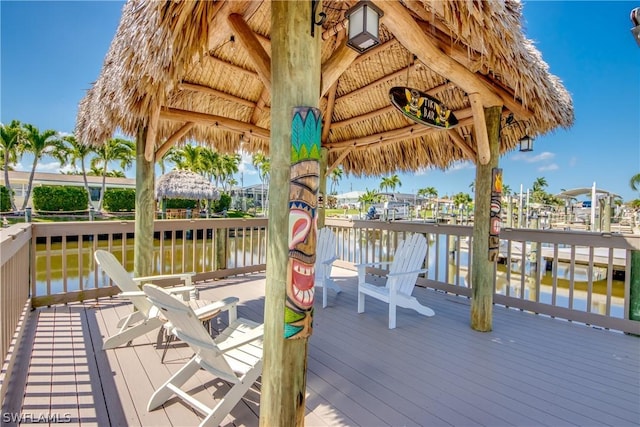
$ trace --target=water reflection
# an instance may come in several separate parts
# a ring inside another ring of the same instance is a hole
[[[586,311],[588,296],[588,268],[578,265],[574,271],[574,286],[570,287],[570,265],[561,263],[557,267],[557,275],[555,291],[552,271],[545,267],[538,269],[530,261],[525,260],[524,272],[518,260],[508,269],[506,264],[497,264],[496,293],[535,301],[538,294],[538,302]],[[36,250],[36,296],[76,290],[107,286],[109,280],[102,274],[96,273],[92,253],[97,249],[108,249],[108,241],[90,241],[74,242],[70,241],[65,243],[51,243],[49,252],[44,244],[38,244]],[[155,239],[153,258],[154,274],[180,273],[186,271],[204,272],[217,270],[214,242],[210,240],[175,238],[173,251],[172,240],[166,240],[162,246],[159,239]],[[464,238],[452,236],[428,234],[427,278],[457,286],[468,287],[470,258]],[[403,238],[403,234],[379,230],[356,230],[351,241],[338,238],[339,252],[343,258],[353,262],[387,261],[391,258],[399,240]],[[240,267],[259,262],[266,263],[266,251],[264,239],[257,234],[240,235],[228,238],[227,257],[227,268]],[[606,270],[596,267],[593,271],[591,302],[591,312],[606,314],[607,296]],[[133,271],[134,240],[130,238],[125,241],[113,239],[111,246],[113,253],[125,264],[128,271]],[[624,282],[613,279],[611,294],[611,316],[624,318]],[[540,275],[540,290],[536,292],[536,274]],[[47,281],[48,277],[52,288],[47,292]]]

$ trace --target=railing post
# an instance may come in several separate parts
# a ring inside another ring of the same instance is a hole
[[[640,321],[640,251],[636,250],[631,250],[630,287],[629,316],[630,320]]]

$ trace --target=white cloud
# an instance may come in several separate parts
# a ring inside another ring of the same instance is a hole
[[[550,152],[546,151],[536,155],[531,155],[526,153],[522,153],[518,152],[511,157],[512,160],[517,161],[523,161],[529,163],[535,163],[550,160],[555,158],[555,153]]]
[[[475,168],[474,164],[472,162],[468,161],[457,161],[444,171],[445,175],[451,172],[455,172],[460,170],[471,169]]]
[[[56,161],[48,163],[40,162],[39,162],[36,167],[36,171],[41,172],[58,172],[61,170],[61,166],[60,162]]]
[[[557,164],[553,163],[551,164],[539,167],[537,170],[541,172],[551,171],[558,170],[559,168],[559,166]]]

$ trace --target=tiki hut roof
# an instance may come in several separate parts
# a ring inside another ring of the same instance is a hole
[[[202,199],[211,200],[216,200],[220,198],[219,192],[212,184],[199,174],[190,171],[182,170],[174,170],[158,178],[156,183],[155,194],[156,200],[167,198],[167,199],[178,198],[198,200]]]
[[[458,1],[406,0],[402,2],[375,1],[385,14],[380,21],[380,45],[361,55],[345,46],[346,21],[343,14],[355,1],[322,1],[322,8],[328,17],[315,36],[322,37],[322,83],[320,105],[324,119],[322,145],[328,149],[328,162],[331,167],[341,166],[348,175],[374,175],[432,167],[445,169],[457,160],[476,160],[478,147],[473,135],[474,121],[471,98],[480,93],[484,106],[503,105],[503,118],[513,113],[516,125],[502,129],[500,154],[515,149],[525,132],[534,137],[573,124],[574,112],[571,98],[559,79],[551,74],[539,51],[523,35],[520,1]],[[269,153],[271,97],[264,70],[270,55],[271,1],[138,0],[126,2],[119,27],[108,52],[100,76],[80,103],[76,129],[77,139],[91,145],[101,144],[119,130],[133,137],[143,125],[156,136],[147,147],[148,158],[163,155],[170,146],[191,141],[208,144],[222,152],[237,152],[242,141],[244,151]],[[389,103],[389,88],[396,86],[414,87],[436,98],[453,111],[460,123],[456,128],[443,130],[419,125],[404,116]]]

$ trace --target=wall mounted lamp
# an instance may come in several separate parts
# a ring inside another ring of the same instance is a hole
[[[528,123],[526,126],[526,132],[524,136],[518,140],[519,146],[519,152],[528,152],[533,151],[534,138],[528,135]],[[512,112],[508,116],[505,121],[505,125],[501,127],[501,130],[506,129],[512,126],[518,125],[522,125],[524,121],[516,121]]]
[[[348,36],[347,45],[358,52],[362,53],[380,44],[379,33],[379,18],[383,16],[383,12],[371,2],[365,0],[357,3],[345,12],[345,18],[349,20],[348,29]]]

